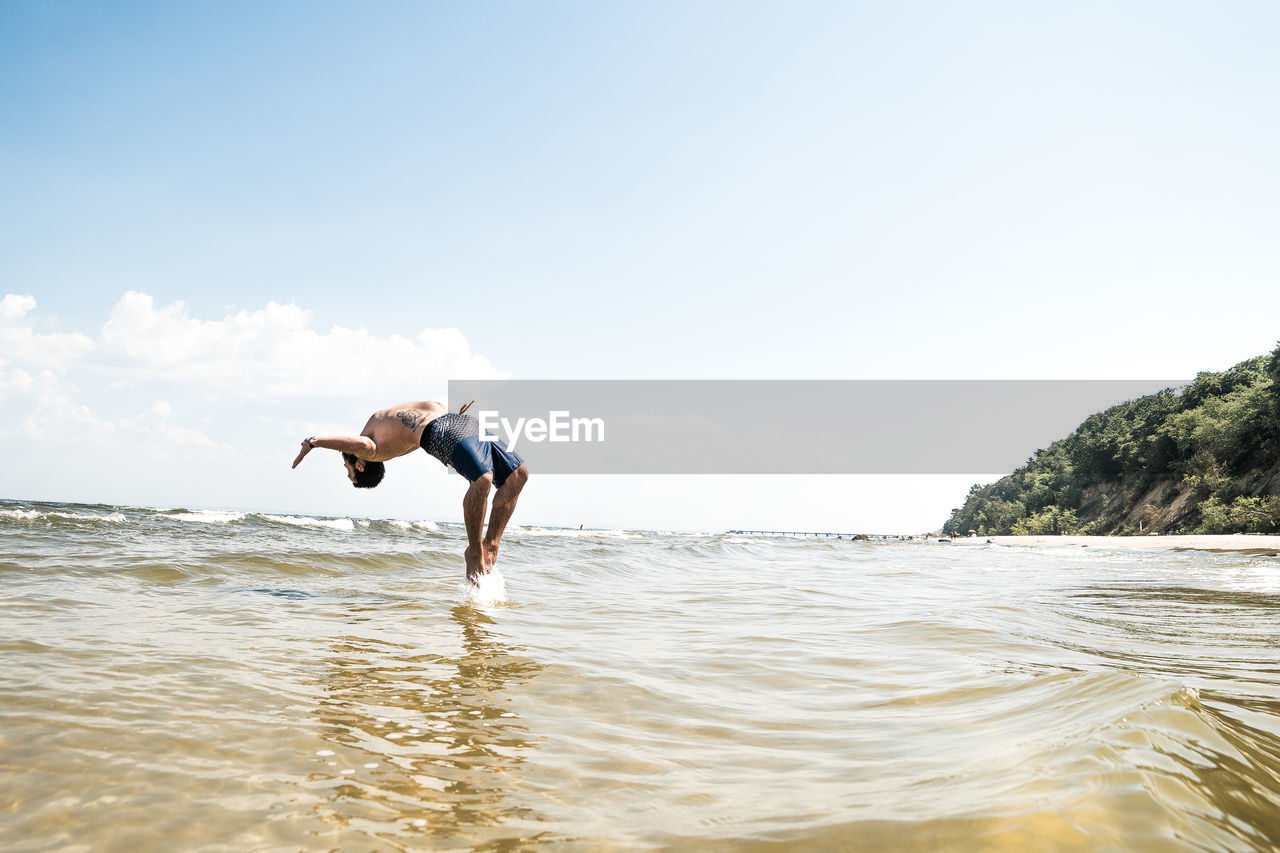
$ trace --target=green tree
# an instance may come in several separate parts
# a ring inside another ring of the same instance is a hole
[[[1280,481],[1280,344],[1268,355],[1246,360],[1223,372],[1203,372],[1181,393],[1168,390],[1119,404],[1090,416],[1070,435],[1038,451],[1024,465],[994,483],[972,487],[962,507],[953,511],[945,529],[974,529],[982,533],[1113,531],[1121,529],[1138,499],[1165,501],[1187,488],[1195,489],[1189,505],[1177,512],[1199,512],[1202,528],[1229,532],[1280,528],[1280,521],[1268,521],[1272,496],[1258,494],[1264,483]],[[1153,509],[1142,516],[1144,524],[1166,515]]]

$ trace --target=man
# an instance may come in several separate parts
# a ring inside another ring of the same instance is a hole
[[[466,405],[459,413],[449,413],[443,405],[429,400],[402,404],[373,413],[359,436],[313,436],[303,440],[302,448],[291,467],[296,468],[311,450],[318,447],[340,451],[348,477],[356,488],[373,488],[384,478],[384,461],[409,454],[419,447],[472,482],[462,502],[468,539],[465,558],[467,580],[477,585],[480,575],[493,571],[501,538],[529,474],[521,459],[500,440],[480,441],[477,419],[465,414]],[[491,486],[496,488],[487,531],[480,539]]]

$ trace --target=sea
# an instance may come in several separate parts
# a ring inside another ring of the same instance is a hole
[[[868,541],[652,531],[512,527],[502,545],[497,573],[476,592],[463,584],[463,529],[441,522],[9,501],[0,503],[0,848],[6,851],[793,850],[1280,850],[1280,559],[1235,554],[989,545],[982,541]]]

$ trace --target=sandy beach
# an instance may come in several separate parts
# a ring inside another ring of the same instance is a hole
[[[993,543],[1006,546],[1035,547],[1049,546],[1064,547],[1088,547],[1120,550],[1171,551],[1195,550],[1221,552],[1235,552],[1259,555],[1280,556],[1280,535],[1151,535],[1147,536],[1010,536],[964,537],[956,539],[953,543],[974,544]]]

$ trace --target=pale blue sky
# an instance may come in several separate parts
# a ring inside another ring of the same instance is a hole
[[[128,290],[151,295],[157,308],[183,300],[189,318],[209,323],[274,302],[299,306],[320,333],[336,325],[382,339],[453,327],[496,371],[520,378],[1124,378],[1187,375],[1269,350],[1280,335],[1280,211],[1279,8],[1271,3],[300,3],[112,4],[5,1],[0,18],[0,292],[34,296],[39,307],[24,316],[38,332],[78,332],[94,340]],[[243,421],[258,418],[271,441],[291,425],[273,410],[210,404],[201,386],[112,378],[112,367],[48,363],[68,400],[120,425],[124,404],[107,386],[132,387],[134,412],[160,398],[216,443],[244,443]],[[1,362],[33,374],[44,364],[11,343]],[[369,401],[348,394],[351,421],[362,421]],[[338,419],[340,399],[317,418]]]

